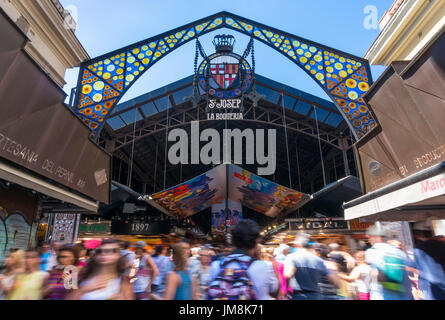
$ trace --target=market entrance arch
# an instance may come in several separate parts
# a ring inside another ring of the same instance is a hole
[[[377,121],[365,103],[363,98],[373,82],[368,61],[358,57],[256,22],[227,12],[219,13],[98,57],[81,64],[74,109],[76,113],[91,129],[91,135],[97,138],[107,118],[124,95],[137,80],[156,63],[171,52],[185,44],[203,35],[222,28],[228,28],[246,35],[263,43],[276,50],[289,59],[306,72],[330,97],[346,121],[356,139],[360,139],[370,131],[377,126]]]

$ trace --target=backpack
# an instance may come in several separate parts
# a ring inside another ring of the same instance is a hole
[[[404,260],[402,259],[398,256],[387,253],[384,257],[384,269],[383,271],[385,275],[387,280],[390,282],[401,283],[403,282],[404,264]]]
[[[257,296],[250,278],[247,271],[254,260],[251,258],[247,261],[239,259],[240,257],[229,256],[221,262],[221,270],[216,278],[209,285],[207,297],[208,300],[256,300]],[[241,267],[237,268],[227,268],[228,264],[235,262]]]
[[[386,252],[383,258],[384,266],[382,272],[384,276],[382,283],[383,287],[389,290],[400,292],[406,292],[403,284],[404,276],[405,263],[403,259],[399,255],[395,254],[391,254],[390,252]]]

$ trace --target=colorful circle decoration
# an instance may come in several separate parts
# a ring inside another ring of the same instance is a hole
[[[84,94],[89,94],[92,90],[92,86],[90,85],[85,85],[84,87],[83,85],[82,92]]]
[[[219,98],[233,98],[238,97],[249,90],[252,84],[252,69],[249,63],[239,55],[232,52],[228,53],[215,53],[211,55],[207,59],[202,62],[198,69],[198,82],[200,86],[204,91],[208,91],[211,96]],[[216,61],[224,61],[225,59],[229,61],[237,61],[236,64],[219,63],[219,65],[214,63]],[[229,85],[224,85],[224,80],[222,80],[221,76],[227,76],[230,80]],[[209,89],[207,86],[207,74],[208,76],[208,81]]]

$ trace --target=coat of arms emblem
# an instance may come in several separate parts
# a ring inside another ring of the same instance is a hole
[[[216,52],[205,59],[198,68],[198,79],[201,89],[213,96],[219,98],[236,98],[247,92],[250,88],[252,83],[253,73],[252,68],[245,58],[233,52],[233,49],[236,41],[234,37],[230,35],[217,35],[213,42]]]

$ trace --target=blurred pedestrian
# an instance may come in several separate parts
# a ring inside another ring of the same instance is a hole
[[[235,249],[227,256],[221,260],[213,262],[211,266],[212,281],[209,286],[208,295],[208,299],[213,300],[223,299],[236,300],[273,300],[272,295],[276,294],[279,289],[279,282],[275,274],[271,264],[261,260],[253,260],[257,255],[261,231],[257,223],[252,220],[246,219],[239,222],[232,230],[232,239]],[[237,287],[232,286],[234,283],[238,283]]]
[[[41,270],[43,271],[47,271],[47,267],[51,254],[50,245],[46,242],[42,244],[40,248],[40,262]]]
[[[40,257],[37,249],[28,249],[25,254],[25,272],[17,275],[14,280],[13,288],[11,290],[8,296],[8,300],[41,300],[43,297],[43,286],[48,276],[47,272],[40,270]]]
[[[78,289],[68,293],[67,300],[132,300],[134,299],[132,286],[124,275],[126,263],[125,258],[120,255],[120,249],[118,241],[114,239],[105,239],[96,250],[79,276],[80,279]]]
[[[83,244],[79,243],[73,246],[73,250],[75,251],[75,255],[77,258],[77,262],[75,265],[79,270],[79,271],[86,266],[86,255],[87,251]]]
[[[329,257],[331,250],[327,245],[319,243],[312,246],[314,254],[315,254],[322,259],[325,266],[327,270],[334,274],[338,276],[339,269],[337,264],[334,260]],[[321,300],[339,300],[340,298],[338,294],[338,287],[326,276],[328,275],[323,275],[320,280],[319,285],[321,297]]]
[[[60,243],[56,241],[54,242],[53,242],[52,246],[49,252],[51,252],[50,253],[46,266],[45,270],[42,271],[48,271],[52,270],[53,267],[57,265],[57,252],[60,246]]]
[[[135,258],[136,256],[134,252],[130,250],[131,243],[128,241],[121,241],[120,244],[121,249],[120,253],[126,260],[126,268],[125,275],[129,277],[129,278],[133,277],[136,271],[134,267]]]
[[[339,299],[343,300],[347,300],[351,299],[350,289],[349,287],[349,283],[340,276],[346,276],[348,273],[348,263],[345,258],[344,255],[336,251],[332,252],[332,250],[328,258],[331,261],[336,264],[337,272],[337,276],[339,277],[340,281],[340,286],[337,293]],[[355,265],[355,259],[352,264]]]
[[[134,283],[134,292],[137,300],[149,300],[149,296],[151,292],[151,287],[154,281],[159,274],[159,271],[155,263],[150,255],[146,251],[145,247],[148,245],[143,241],[139,241],[134,245],[135,251],[135,258],[139,261]]]
[[[3,274],[0,275],[0,300],[6,300],[7,296],[12,289],[16,276],[20,274],[25,272],[25,252],[22,250],[11,250],[9,254],[5,260],[5,268]]]
[[[163,294],[165,287],[166,277],[167,273],[173,270],[173,264],[168,255],[168,247],[160,245],[155,248],[155,253],[152,258],[156,265],[159,271],[159,275],[154,279],[152,287],[152,292],[159,295]]]
[[[152,293],[152,299],[157,300],[195,300],[199,299],[199,287],[198,280],[190,274],[187,266],[190,253],[190,245],[186,242],[182,241],[172,246],[174,267],[174,270],[168,273],[166,279],[166,284],[164,294],[160,296]]]
[[[286,282],[284,277],[282,271],[284,271],[284,264],[277,262],[273,254],[274,252],[273,248],[265,247],[261,245],[258,245],[259,249],[259,259],[266,262],[271,266],[275,276],[278,281],[278,288],[276,292],[270,293],[270,296],[275,299],[280,300],[287,296],[287,291],[282,292],[282,282]]]
[[[273,254],[275,258],[275,260],[281,263],[284,263],[285,260],[288,254],[289,254],[290,248],[288,245],[284,244],[280,244],[280,246],[273,251]]]
[[[296,238],[294,244],[297,249],[294,253],[289,254],[286,259],[285,264],[284,275],[289,282],[292,277],[296,280],[295,282],[296,288],[294,288],[293,299],[296,300],[321,300],[320,284],[323,276],[326,276],[329,281],[338,287],[342,286],[340,280],[335,273],[327,269],[322,259],[309,251],[309,235],[301,233]]]
[[[372,247],[365,252],[365,257],[366,263],[370,265],[373,269],[371,272],[373,279],[377,279],[377,282],[373,281],[371,285],[370,300],[412,300],[411,283],[406,268],[409,263],[408,256],[401,250],[387,243],[389,239],[390,231],[386,228],[378,223],[368,229],[367,234]]]
[[[431,221],[422,221],[414,224],[413,229],[414,245],[415,243],[414,254],[414,263],[413,267],[417,270],[418,278],[418,288],[421,298],[425,300],[445,300],[445,243],[433,238],[434,235],[433,228]]]
[[[199,252],[200,266],[200,272],[197,278],[199,282],[200,292],[200,299],[203,300],[207,300],[207,295],[208,287],[210,283],[211,279],[211,267],[212,259],[210,250],[206,248],[202,248]]]
[[[357,300],[370,300],[370,294],[372,279],[372,268],[366,263],[365,258],[365,251],[358,251],[355,255],[356,262],[356,266],[349,275],[343,273],[339,274],[340,278],[349,282],[352,282],[354,285]]]
[[[78,268],[76,267],[78,263],[78,251],[71,246],[63,246],[59,248],[58,253],[57,260],[58,264],[49,272],[49,275],[44,285],[43,295],[46,300],[64,300],[69,291],[68,285],[68,277],[69,275],[73,276],[71,272],[76,272],[78,275]],[[76,269],[73,268],[67,271],[67,267],[75,267]]]
[[[191,251],[191,255],[188,259],[188,269],[192,276],[198,278],[200,274],[201,270],[201,264],[199,256],[199,252],[201,249],[201,247],[193,247],[195,248],[191,248],[190,253]]]
[[[348,271],[352,270],[355,266],[355,260],[348,252],[344,251],[338,243],[331,243],[330,245],[329,243],[330,253],[332,255],[341,255],[345,261],[347,269],[347,271]]]
[[[282,299],[287,298],[289,292],[286,280],[284,276],[284,263],[287,256],[289,254],[290,248],[288,245],[284,244],[280,244],[280,246],[273,251],[274,259],[274,267],[277,271],[278,269],[280,283],[281,295],[278,299]]]

